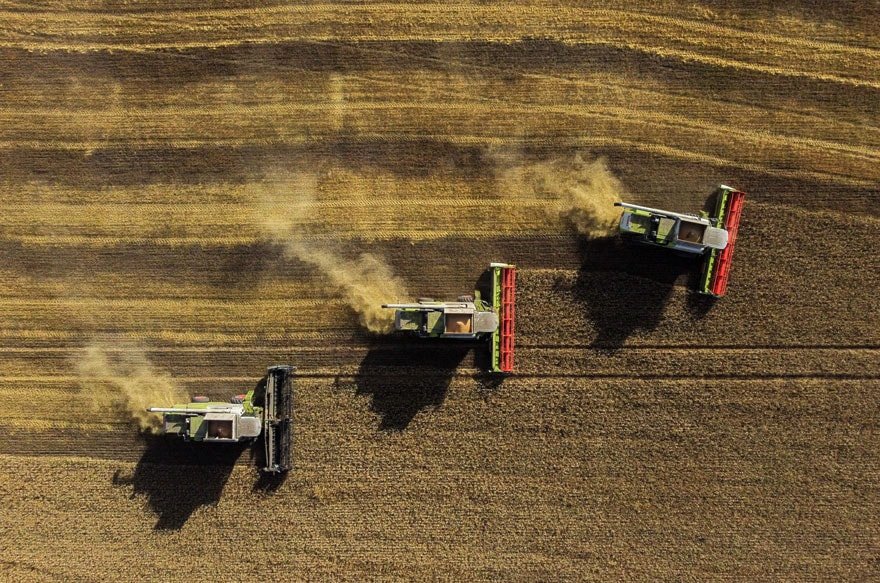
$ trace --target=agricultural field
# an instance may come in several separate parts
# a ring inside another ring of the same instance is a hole
[[[313,2],[41,0],[0,3],[0,489],[0,580],[166,580],[191,574],[209,580],[871,580],[880,576],[880,265],[876,249],[880,222],[880,9],[878,1],[616,0],[601,3]],[[149,434],[144,404],[196,393],[224,400],[255,385],[269,364],[296,364],[294,468],[284,480],[260,478],[249,448],[194,450]],[[381,303],[469,293],[491,260],[518,265],[516,372],[501,379],[485,373],[482,344],[416,344],[390,335]],[[695,262],[659,250],[632,248],[614,237],[615,199],[682,212],[699,211],[722,181],[748,193],[727,297],[712,302],[694,293]]]

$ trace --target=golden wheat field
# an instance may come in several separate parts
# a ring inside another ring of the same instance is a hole
[[[876,580],[880,575],[880,212],[880,1],[641,0],[598,2],[246,2],[242,0],[0,1],[0,496],[0,579],[12,581],[215,580],[742,580]],[[270,364],[296,364],[293,469],[284,480],[261,479],[248,448],[193,450],[138,430],[150,400],[202,394],[223,400],[255,385]],[[516,372],[502,379],[487,375],[480,345],[411,343],[389,335],[381,302],[469,293],[491,260],[518,265]],[[712,303],[693,291],[695,263],[659,250],[629,247],[613,235],[615,199],[683,212],[698,211],[719,182],[748,192],[728,295]]]

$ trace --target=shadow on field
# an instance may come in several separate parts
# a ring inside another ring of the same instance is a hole
[[[281,245],[265,241],[247,245],[236,245],[225,250],[221,266],[217,271],[214,280],[215,285],[224,289],[233,289],[240,290],[253,287],[255,279],[259,277],[274,263],[283,258],[283,249]]]
[[[400,338],[387,338],[374,342],[360,366],[355,380],[356,394],[371,396],[371,409],[381,417],[380,429],[387,431],[403,431],[420,411],[428,407],[437,407],[443,403],[450,384],[458,367],[468,353],[475,347],[475,343],[440,343],[427,340]]]
[[[257,471],[258,477],[253,487],[253,492],[272,493],[284,484],[288,473],[277,475],[260,472],[265,459],[263,440],[230,444],[188,442],[176,437],[144,434],[145,449],[133,473],[126,477],[120,469],[114,473],[113,484],[132,487],[132,497],[145,496],[150,507],[158,517],[155,530],[179,530],[199,507],[217,505],[230,475],[245,451],[249,451],[251,465]],[[266,375],[255,386],[254,404],[261,405],[267,382]]]
[[[236,463],[249,444],[204,444],[188,442],[165,436],[145,436],[146,449],[131,476],[123,476],[121,470],[117,470],[113,477],[113,484],[133,487],[132,497],[145,496],[150,507],[159,517],[154,529],[161,530],[176,530],[182,528],[194,511],[203,506],[214,505],[219,501],[224,487]]]
[[[656,328],[660,322],[674,286],[682,279],[690,280],[696,272],[698,278],[701,261],[697,258],[680,256],[663,249],[631,244],[618,237],[583,239],[579,245],[582,262],[573,291],[577,300],[583,303],[598,333],[591,346],[616,351],[637,330],[650,331]]]
[[[702,319],[708,315],[717,303],[718,298],[713,296],[700,294],[695,292],[687,296],[687,309],[691,316],[698,320]],[[699,281],[695,285],[699,285]]]

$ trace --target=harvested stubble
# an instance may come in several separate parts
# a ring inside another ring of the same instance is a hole
[[[181,532],[158,535],[151,529],[158,520],[174,523],[199,483],[186,473],[212,470],[95,459],[3,456],[4,495],[13,501],[2,519],[5,531],[18,540],[56,537],[55,549],[74,549],[87,536],[122,541],[103,550],[101,568],[111,572],[140,555],[139,572],[159,576],[174,569],[164,555],[208,544],[229,553],[244,545],[267,573],[311,571],[330,576],[407,573],[418,578],[442,572],[460,576],[578,577],[586,567],[602,578],[676,576],[681,554],[699,551],[690,572],[732,577],[759,567],[794,577],[805,568],[820,575],[867,573],[852,567],[870,561],[874,507],[871,465],[877,444],[865,436],[865,424],[873,423],[877,387],[860,382],[797,379],[755,380],[682,380],[510,379],[500,392],[483,398],[471,381],[453,382],[442,409],[416,419],[405,434],[377,434],[366,400],[341,391],[332,382],[304,383],[298,411],[297,472],[271,497],[253,494],[254,472],[247,462],[232,469],[221,497],[195,509]],[[42,551],[29,544],[16,558],[20,563],[85,573],[87,562],[73,558],[38,561]],[[194,553],[194,567],[220,573],[210,554]],[[247,577],[255,567],[246,561],[225,566],[223,571]],[[27,523],[15,519],[36,506],[42,507],[41,520]],[[242,500],[248,503],[257,520],[243,519]],[[75,530],[64,527],[73,511],[79,517]],[[21,494],[21,479],[28,482],[27,494]]]
[[[752,2],[624,1],[574,7],[526,4],[262,4],[259,10],[224,1],[146,2],[40,3],[26,10],[9,4],[1,31],[0,202],[4,210],[0,251],[0,415],[1,575],[20,580],[156,579],[180,577],[180,556],[205,578],[322,579],[414,578],[546,580],[575,579],[869,579],[876,574],[880,519],[878,413],[877,195],[880,190],[880,40],[870,3],[791,1],[764,10]],[[248,452],[216,453],[207,466],[141,438],[123,418],[92,414],[73,365],[91,341],[116,334],[132,342],[104,348],[122,360],[132,345],[190,393],[225,398],[254,386],[264,365],[288,361],[298,365],[294,472],[280,485],[258,481]],[[312,261],[286,255],[284,242],[266,236],[262,201],[283,174],[315,176],[314,199],[288,226],[298,239],[353,261],[367,251],[385,260],[413,293],[447,299],[469,291],[489,260],[507,260],[520,266],[517,373],[500,384],[481,373],[475,351],[403,345],[362,332],[356,315]],[[693,264],[575,233],[557,217],[572,181],[546,181],[529,190],[506,177],[603,158],[634,200],[651,206],[695,212],[719,180],[749,192],[728,296],[713,305],[688,291]]]

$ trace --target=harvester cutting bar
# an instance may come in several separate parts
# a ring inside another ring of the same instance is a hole
[[[515,296],[515,285],[516,273],[515,268],[503,268],[502,273],[502,299],[500,323],[501,338],[500,355],[500,371],[509,372],[513,370],[514,362]]]
[[[714,253],[708,258],[706,280],[702,291],[717,297],[723,296],[726,292],[741,215],[742,208],[744,204],[745,193],[724,187],[719,194],[722,198],[719,202],[718,215],[728,233],[728,242],[726,247],[722,250]]]
[[[499,316],[499,327],[492,340],[492,371],[497,372],[512,372],[514,364],[515,316],[515,297],[516,271],[515,266],[504,264],[492,264],[493,274],[493,305]]]
[[[277,473],[288,471],[291,467],[290,460],[291,440],[292,434],[291,419],[293,395],[291,378],[296,368],[289,366],[273,366],[268,369],[263,415],[265,463],[262,469],[264,472]]]

